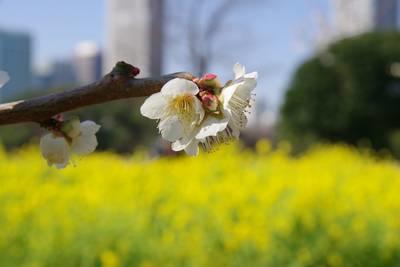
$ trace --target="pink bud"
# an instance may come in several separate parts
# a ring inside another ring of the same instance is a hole
[[[210,73],[206,73],[208,74],[203,75],[199,82],[200,86],[201,86],[215,90],[221,88],[221,85],[219,80],[217,76],[217,75]]]
[[[209,81],[213,80],[217,78],[217,75],[210,73],[208,73],[204,75],[203,78],[204,80]]]
[[[214,95],[208,92],[204,91],[205,92],[200,95],[203,106],[209,111],[213,112],[218,110],[218,104],[219,104],[217,96]]]

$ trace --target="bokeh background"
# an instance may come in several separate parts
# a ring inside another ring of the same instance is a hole
[[[259,81],[248,127],[242,134],[239,142],[221,146],[217,152],[193,158],[171,152],[169,144],[160,139],[154,122],[141,116],[138,110],[144,99],[129,99],[77,110],[66,115],[79,115],[81,120],[90,119],[100,124],[98,152],[84,158],[75,158],[67,169],[60,171],[48,167],[38,151],[38,141],[44,130],[33,124],[0,126],[0,266],[107,266],[294,266],[400,266],[400,171],[398,162],[400,151],[400,0],[104,0],[36,1],[0,0],[0,70],[8,71],[12,79],[0,92],[0,103],[67,90],[98,80],[121,59],[141,68],[141,78],[179,71],[188,71],[198,75],[210,72],[218,74],[223,82],[231,79],[233,63],[240,62],[250,71],[259,71]]]

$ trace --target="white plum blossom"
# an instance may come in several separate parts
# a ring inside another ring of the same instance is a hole
[[[0,88],[1,88],[8,82],[10,78],[7,72],[1,71],[0,72]]]
[[[172,150],[176,151],[180,151],[184,150],[188,155],[196,156],[199,152],[199,144],[204,150],[209,151],[213,150],[216,145],[228,142],[235,138],[239,138],[240,131],[246,127],[248,119],[247,114],[251,105],[252,97],[252,92],[257,84],[257,72],[246,74],[244,66],[237,63],[233,66],[234,76],[234,80],[229,82],[224,86],[221,85],[215,74],[207,74],[200,78],[195,78],[193,82],[182,79],[175,79],[169,82],[162,88],[161,92],[150,96],[143,105],[141,109],[142,114],[147,117],[160,120],[159,127],[161,133],[164,139],[172,142]],[[187,107],[189,100],[185,100],[190,98],[191,104],[190,108],[177,108],[182,106]],[[174,94],[166,94],[166,91],[175,92]]]
[[[55,165],[59,169],[66,167],[68,165],[70,156],[70,149],[69,145],[67,141],[64,137],[58,136],[52,133],[44,135],[40,140],[40,147],[42,155],[47,161],[49,166]]]
[[[54,165],[59,169],[67,166],[69,162],[71,152],[72,152],[78,155],[86,155],[92,153],[98,145],[96,134],[101,127],[92,121],[88,121],[80,122],[79,119],[71,119],[71,120],[64,122],[60,130],[49,133],[42,137],[40,141],[40,147],[42,155],[47,161],[49,166]]]
[[[246,74],[245,71],[245,67],[238,63],[236,63],[233,68],[234,73],[235,77],[231,84],[224,88],[223,89],[220,96],[221,101],[223,104],[224,115],[229,117],[229,123],[228,125],[231,130],[234,137],[238,138],[241,130],[246,127],[248,122],[247,113],[251,105],[252,97],[252,92],[255,88],[257,84],[257,79],[258,73],[254,72]]]
[[[247,124],[247,113],[250,107],[252,98],[252,92],[255,88],[257,84],[257,72],[253,72],[248,74],[245,73],[245,67],[237,63],[233,66],[234,76],[234,80],[227,86],[223,88],[219,98],[222,104],[221,111],[224,116],[219,116],[207,115],[203,122],[197,127],[195,132],[188,138],[183,138],[173,143],[171,148],[175,151],[185,150],[186,153],[193,156],[198,155],[198,146],[201,145],[204,150],[210,151],[218,144],[228,142],[234,138],[239,139],[240,130],[245,128]]]
[[[205,113],[200,100],[195,96],[200,92],[198,87],[194,82],[184,79],[176,78],[169,81],[162,87],[161,91],[150,96],[142,105],[140,110],[142,115],[151,119],[155,119],[159,120],[158,128],[163,138],[171,142],[175,141],[182,138],[188,138],[192,133],[194,128],[201,123],[204,117]]]
[[[94,152],[98,144],[97,140],[96,135],[101,126],[92,121],[85,121],[80,123],[80,133],[73,138],[72,137],[71,149],[73,152],[79,155],[86,155],[91,153]]]

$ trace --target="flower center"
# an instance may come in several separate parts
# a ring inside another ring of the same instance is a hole
[[[179,118],[182,120],[186,121],[190,121],[193,117],[195,109],[194,106],[194,99],[192,95],[182,95],[180,96],[176,96],[170,103],[169,111],[170,110],[174,112],[172,113],[178,114]]]

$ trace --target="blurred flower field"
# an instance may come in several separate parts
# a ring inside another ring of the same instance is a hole
[[[182,157],[151,160],[139,153],[129,158],[123,158],[110,153],[98,153],[75,162],[76,166],[60,171],[47,167],[37,150],[29,148],[13,153],[0,152],[0,266],[15,267],[68,266],[101,267],[136,266],[146,267],[165,266],[322,266],[400,266],[400,170],[397,163],[389,160],[376,160],[366,152],[360,152],[344,146],[320,146],[299,158],[289,158],[285,145],[272,153],[267,143],[260,142],[256,152],[239,151],[235,146],[226,147],[215,153],[203,155],[197,158]]]

